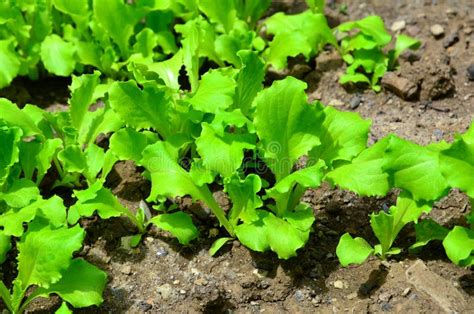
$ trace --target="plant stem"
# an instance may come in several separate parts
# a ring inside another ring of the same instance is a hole
[[[203,197],[203,200],[206,204],[212,211],[219,221],[221,226],[222,226],[226,229],[230,236],[235,237],[235,233],[234,232],[233,227],[226,217],[226,215],[224,211],[218,204],[215,200],[207,186],[200,187],[200,191]]]

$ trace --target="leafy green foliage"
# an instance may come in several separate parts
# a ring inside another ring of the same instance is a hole
[[[341,53],[344,60],[348,66],[345,74],[340,77],[340,83],[345,84],[351,82],[368,84],[376,92],[380,91],[379,81],[386,71],[395,69],[398,58],[403,51],[407,49],[418,49],[421,43],[417,40],[403,34],[396,37],[395,49],[388,52],[383,52],[387,45],[391,42],[392,38],[386,30],[382,19],[378,16],[369,16],[357,21],[350,21],[342,24],[337,27],[337,31],[342,33],[344,36],[341,42]]]
[[[11,295],[4,283],[0,282],[0,295],[9,310],[13,313],[22,313],[31,301],[39,297],[47,297],[53,293],[58,294],[64,300],[78,308],[102,304],[102,299],[101,295],[106,283],[106,274],[94,266],[81,259],[73,259],[73,253],[81,248],[85,232],[78,226],[71,228],[64,226],[55,229],[50,225],[44,224],[44,220],[38,219],[29,225],[28,232],[23,235],[18,245],[18,275],[13,284],[13,290]],[[35,287],[25,300],[25,294],[31,287]]]
[[[403,190],[398,199],[396,206],[392,206],[389,211],[371,215],[371,226],[379,242],[370,253],[366,245],[357,245],[359,252],[348,252],[349,246],[354,245],[355,240],[361,244],[363,240],[359,238],[354,239],[348,234],[341,237],[338,247],[338,256],[342,264],[361,263],[372,253],[384,258],[392,254],[396,254],[401,250],[391,247],[401,229],[409,223],[415,222],[416,242],[409,248],[413,251],[422,247],[434,240],[443,241],[443,245],[449,258],[455,263],[462,266],[472,265],[472,213],[466,216],[467,223],[471,225],[471,230],[462,226],[457,226],[450,230],[429,219],[417,222],[422,213],[428,213],[433,203],[444,197],[451,188],[458,188],[470,195],[470,191],[473,175],[470,166],[471,151],[474,146],[472,142],[472,126],[465,134],[457,136],[456,140],[451,144],[442,142],[425,146],[421,146],[401,139],[394,136],[390,136],[380,141],[356,157],[351,164],[344,165],[330,172],[327,177],[331,182],[365,195],[369,192],[365,189],[371,185],[365,182],[372,179],[374,191],[380,190],[381,195],[387,192],[389,188],[396,187]],[[361,171],[356,168],[361,165],[366,165],[365,171]],[[351,174],[359,174],[354,177],[349,177],[349,170]]]
[[[341,237],[336,251],[338,257],[342,265],[346,266],[350,264],[361,264],[372,254],[379,255],[383,260],[388,256],[399,253],[400,249],[392,246],[398,234],[408,223],[417,222],[422,213],[428,213],[431,209],[430,205],[417,202],[403,194],[398,197],[396,206],[391,206],[388,212],[382,211],[371,214],[370,222],[373,232],[380,243],[373,247],[361,238],[353,238],[347,233]]]
[[[386,258],[402,251],[394,246],[397,236],[406,225],[416,223],[417,240],[412,249],[419,248],[434,240],[442,241],[449,258],[458,265],[468,266],[473,264],[473,213],[466,217],[467,224],[449,230],[430,220],[417,220],[454,187],[474,198],[471,181],[474,177],[474,126],[450,144],[444,142],[421,146],[391,135],[367,148],[367,140],[371,122],[354,113],[340,111],[317,102],[308,103],[304,83],[290,76],[263,88],[266,68],[284,69],[290,57],[312,58],[329,43],[338,49],[349,66],[341,82],[364,82],[379,91],[378,82],[385,72],[396,67],[397,59],[404,50],[419,47],[419,41],[404,35],[398,36],[391,51],[383,51],[392,39],[379,17],[370,16],[362,20],[342,24],[336,30],[344,33],[340,47],[323,14],[325,1],[306,1],[311,10],[295,15],[276,14],[263,21],[263,29],[255,27],[272,1],[253,0],[195,1],[50,0],[8,1],[0,4],[0,88],[9,84],[18,75],[36,78],[48,72],[58,76],[72,77],[71,94],[66,110],[51,112],[30,104],[20,108],[6,99],[0,99],[0,264],[18,248],[18,277],[11,283],[0,282],[0,296],[11,313],[22,313],[33,299],[57,294],[64,301],[58,313],[71,313],[69,306],[77,308],[101,304],[106,274],[86,261],[72,256],[81,248],[85,233],[78,224],[82,217],[126,217],[137,227],[129,243],[135,248],[151,224],[168,232],[185,246],[200,235],[191,215],[178,209],[176,197],[188,197],[209,209],[225,230],[208,250],[212,255],[234,238],[256,252],[273,251],[282,259],[292,258],[307,243],[315,220],[312,208],[300,200],[307,189],[316,188],[324,181],[364,196],[385,196],[393,187],[401,190],[396,206],[370,215],[370,223],[378,243],[373,246],[363,239],[345,233],[336,249],[341,264],[361,263],[371,255]],[[160,213],[153,215],[143,200],[136,212],[127,208],[109,187],[108,176],[117,161],[131,161],[144,170],[142,176],[151,181],[151,191],[146,200]],[[57,195],[45,199],[60,186],[72,194],[75,202],[67,208]],[[225,192],[230,200],[231,209],[223,209],[212,193],[216,188]]]
[[[310,11],[306,11],[295,15],[286,15],[281,12],[277,13],[266,20],[265,24],[267,28],[266,32],[274,36],[264,54],[268,64],[272,65],[277,69],[282,69],[286,67],[288,57],[295,57],[301,53],[307,59],[313,56],[323,48],[327,43],[337,47],[336,39],[328,25],[325,16],[320,13],[313,13]]]

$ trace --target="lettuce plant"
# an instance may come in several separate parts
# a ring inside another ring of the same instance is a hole
[[[287,58],[296,56],[302,54],[307,60],[311,57],[314,57],[327,43],[337,47],[336,39],[328,25],[324,14],[320,13],[314,13],[308,10],[302,13],[293,15],[287,15],[281,12],[275,14],[265,20],[266,34],[274,35],[263,55],[267,63],[279,70],[284,69],[287,65]]]
[[[343,266],[353,263],[361,264],[371,253],[384,258],[390,255],[398,254],[401,250],[392,246],[402,228],[411,223],[415,223],[416,243],[410,247],[413,251],[433,240],[441,240],[448,256],[454,263],[463,266],[473,265],[474,246],[472,228],[472,214],[467,216],[467,224],[471,227],[456,226],[451,231],[429,219],[419,220],[422,214],[430,211],[434,203],[446,195],[451,188],[457,188],[464,192],[472,199],[473,195],[471,189],[472,173],[473,125],[467,132],[459,137],[451,144],[443,142],[422,146],[391,136],[387,137],[361,153],[352,163],[334,170],[327,175],[329,180],[334,183],[363,195],[385,195],[391,187],[402,189],[396,204],[386,212],[382,211],[371,215],[370,223],[375,235],[380,243],[373,247],[362,238],[354,238],[347,233],[341,237],[337,250],[337,254]],[[357,176],[347,177],[348,173],[357,174]],[[366,170],[356,170],[361,168]]]
[[[14,240],[18,251],[17,261],[18,265],[18,275],[12,284],[12,292],[7,287],[7,283],[0,281],[0,296],[9,311],[13,313],[23,313],[31,301],[38,298],[47,298],[52,294],[56,294],[76,308],[102,304],[102,294],[107,278],[105,273],[81,258],[73,258],[73,253],[81,248],[85,233],[79,226],[69,227],[66,220],[66,209],[61,198],[54,196],[49,199],[43,199],[39,194],[39,190],[33,186],[19,188],[2,193],[0,204],[0,262],[4,262]]]
[[[376,92],[380,91],[379,81],[386,71],[394,70],[398,58],[403,51],[407,49],[417,49],[421,44],[418,40],[402,34],[397,36],[395,44],[395,48],[387,52],[383,51],[393,38],[385,29],[383,21],[379,16],[369,16],[357,21],[349,21],[338,26],[336,30],[344,35],[341,44],[340,49],[343,60],[348,64],[346,72],[340,79],[340,84],[345,84],[350,82],[357,83],[366,83]]]

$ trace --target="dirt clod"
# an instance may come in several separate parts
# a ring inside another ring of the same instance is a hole
[[[414,99],[417,95],[418,90],[418,86],[409,80],[403,77],[397,75],[393,72],[387,72],[382,79],[381,83],[387,90],[391,91],[401,98],[405,100],[410,100]]]

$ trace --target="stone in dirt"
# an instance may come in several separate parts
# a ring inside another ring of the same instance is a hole
[[[452,46],[458,42],[459,42],[459,33],[457,32],[453,32],[455,33],[452,33],[444,40],[443,45],[444,48],[448,48]]]
[[[444,27],[439,24],[435,24],[431,26],[430,29],[431,34],[436,38],[439,38],[443,36],[444,34]]]
[[[429,269],[421,260],[419,260],[406,270],[406,275],[408,282],[412,284],[418,291],[423,292],[427,295],[445,311],[448,313],[460,313],[466,308],[467,303],[460,291],[455,288],[451,282],[431,271]]]
[[[406,27],[406,23],[405,20],[399,20],[394,22],[391,27],[391,31],[395,33],[400,31],[404,29]]]
[[[171,296],[172,292],[172,288],[170,284],[167,283],[157,287],[157,292],[161,295],[162,299],[166,300],[167,299]]]
[[[474,81],[474,64],[472,64],[468,66],[467,71],[467,76],[470,81]]]
[[[387,72],[383,77],[381,83],[387,90],[391,91],[401,98],[405,100],[411,100],[415,98],[417,94],[418,90],[418,86],[409,80],[403,77],[397,75],[393,72]]]

